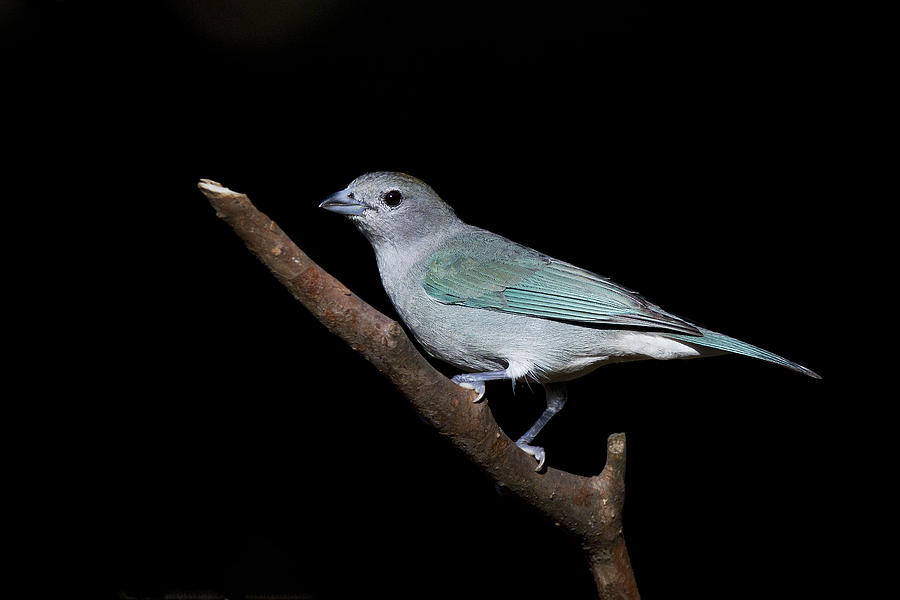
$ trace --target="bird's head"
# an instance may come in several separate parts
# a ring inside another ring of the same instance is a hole
[[[342,191],[333,194],[320,203],[319,207],[347,216],[358,227],[374,246],[387,242],[400,247],[441,230],[457,220],[453,210],[425,183],[409,175],[395,172],[375,172],[360,176]]]

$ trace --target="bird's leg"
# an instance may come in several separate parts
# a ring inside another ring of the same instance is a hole
[[[567,399],[567,391],[564,383],[544,384],[546,395],[546,408],[531,428],[516,441],[516,445],[525,452],[539,461],[535,471],[540,471],[544,464],[546,458],[544,448],[529,445],[552,417],[562,409]]]
[[[457,375],[450,380],[464,388],[475,390],[478,396],[472,402],[478,402],[483,398],[485,391],[485,381],[494,380],[505,379],[509,377],[504,369],[500,371],[495,371],[479,373],[469,373]]]

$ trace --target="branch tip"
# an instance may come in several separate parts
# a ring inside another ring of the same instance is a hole
[[[614,480],[621,480],[624,476],[626,457],[626,437],[624,433],[614,433],[609,436],[607,442],[607,450],[606,463],[599,477],[610,477]]]
[[[614,433],[609,436],[607,443],[607,450],[609,455],[624,456],[626,445],[626,437],[624,433]]]
[[[207,196],[237,195],[239,194],[235,192],[215,181],[208,179],[200,179],[197,185],[200,190]]]

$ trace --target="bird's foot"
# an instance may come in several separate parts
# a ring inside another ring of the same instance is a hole
[[[475,378],[470,374],[460,374],[451,378],[451,381],[466,389],[473,390],[478,394],[472,402],[475,403],[480,402],[484,397],[486,386],[484,380]]]
[[[546,457],[545,450],[541,447],[530,445],[520,440],[515,443],[521,450],[530,455],[538,462],[538,464],[534,471],[541,471],[544,465]]]

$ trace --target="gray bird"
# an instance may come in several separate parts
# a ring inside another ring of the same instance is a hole
[[[404,173],[380,172],[361,175],[345,189],[325,199],[319,207],[347,216],[372,244],[384,287],[397,312],[427,353],[467,372],[451,378],[457,385],[477,391],[476,402],[484,396],[485,381],[507,379],[541,383],[546,390],[546,408],[531,428],[516,441],[517,446],[537,460],[537,471],[545,465],[545,451],[531,442],[567,400],[565,383],[606,364],[645,359],[669,360],[735,353],[771,362],[819,379],[811,370],[757,347],[695,325],[669,313],[609,279],[521,245],[483,229],[465,224],[427,184]]]

